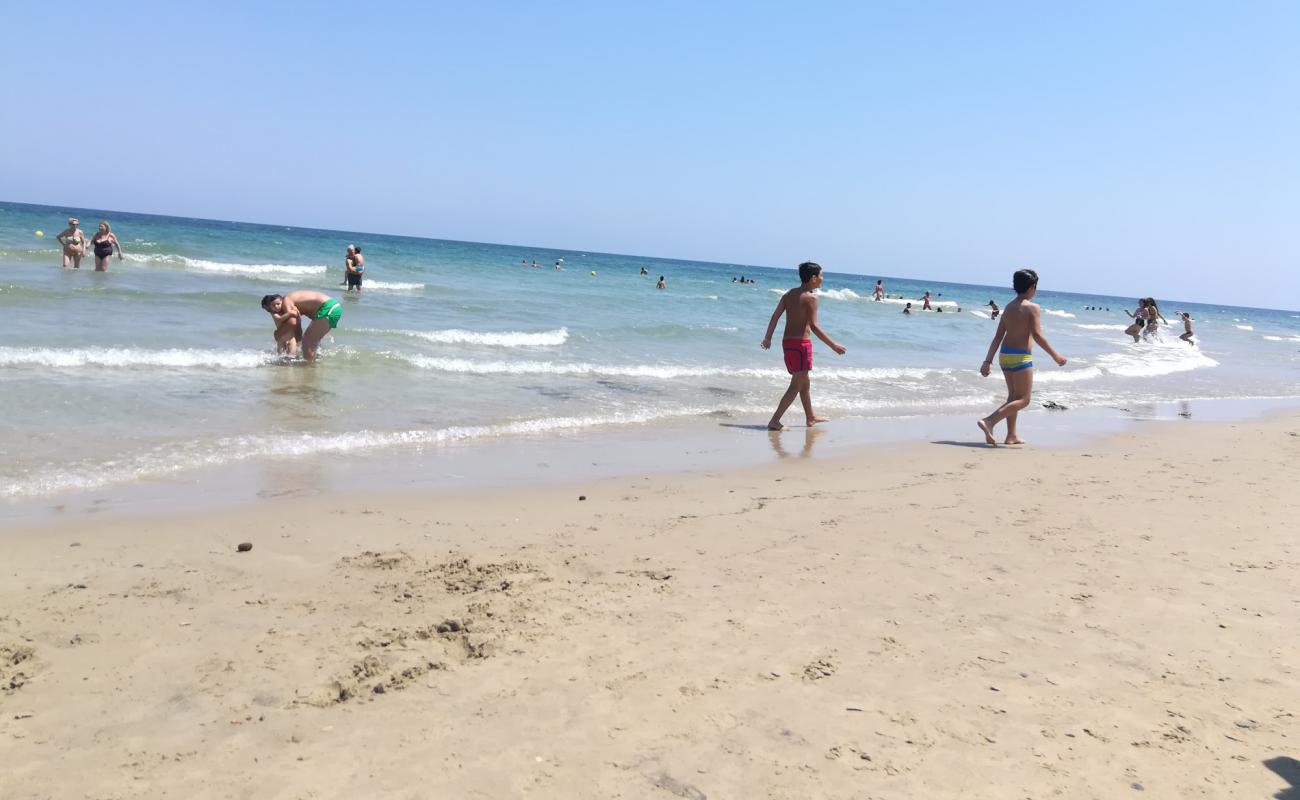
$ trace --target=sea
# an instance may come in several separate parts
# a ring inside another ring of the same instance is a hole
[[[346,477],[350,465],[412,462],[419,453],[471,452],[487,443],[552,441],[577,435],[594,442],[621,430],[651,441],[662,431],[751,431],[764,424],[788,382],[779,347],[766,352],[758,346],[779,294],[798,283],[794,269],[625,255],[0,202],[0,500],[12,502],[161,482],[195,486],[243,465],[277,473],[323,463]],[[1219,399],[1291,400],[1300,395],[1300,312],[1199,304],[1157,296],[1172,325],[1138,344],[1123,334],[1137,296],[1158,293],[1135,273],[1130,297],[1054,292],[1050,266],[1039,265],[1046,335],[1070,363],[1060,369],[1040,354],[1035,398],[1071,408],[1126,409],[1134,404]],[[819,412],[844,420],[885,421],[987,413],[1006,392],[1001,377],[977,374],[994,328],[985,303],[1010,301],[1011,289],[893,275],[889,264],[825,264],[820,323],[848,352],[840,357],[816,342],[812,397]],[[342,299],[342,324],[326,338],[317,364],[289,361],[275,354],[271,319],[258,305],[263,294],[315,288]],[[80,270],[64,270],[55,236],[75,214],[90,237],[101,219],[110,221],[126,255],[99,274],[88,256]],[[352,295],[342,288],[345,245],[360,244],[366,257],[365,291]],[[1197,336],[1194,346],[1180,341],[1175,311],[1191,312]],[[901,314],[927,290],[939,311]],[[875,280],[883,278],[888,299],[872,302]],[[797,402],[785,421],[803,425]]]

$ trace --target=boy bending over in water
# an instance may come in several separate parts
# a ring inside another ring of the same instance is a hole
[[[342,308],[338,301],[321,292],[308,290],[296,290],[282,296],[277,294],[265,295],[260,303],[264,310],[271,314],[276,324],[275,338],[278,352],[295,355],[300,344],[306,361],[315,361],[320,342],[329,331],[336,328],[341,317]],[[304,335],[301,321],[303,314],[312,320]]]
[[[989,445],[997,445],[992,429],[1005,418],[1007,425],[1006,445],[1023,444],[1016,432],[1017,413],[1028,406],[1032,392],[1033,366],[1031,351],[1031,339],[1036,342],[1062,367],[1068,360],[1057,353],[1043,335],[1039,307],[1030,301],[1036,294],[1038,275],[1031,269],[1022,269],[1013,274],[1013,285],[1018,296],[1004,307],[985,361],[980,366],[980,374],[985,377],[989,375],[994,353],[999,352],[999,364],[1008,388],[1008,400],[991,414],[977,422]]]
[[[814,415],[810,397],[810,372],[812,368],[812,343],[809,337],[809,329],[837,354],[845,354],[845,348],[831,340],[820,328],[817,321],[818,299],[813,293],[823,282],[822,268],[814,262],[803,262],[798,268],[801,285],[786,292],[779,301],[770,321],[761,348],[770,349],[773,332],[782,314],[786,315],[786,324],[783,336],[783,347],[785,363],[791,376],[791,382],[768,425],[769,430],[785,430],[780,420],[797,395],[801,398],[806,417],[806,423],[809,427],[828,420]]]

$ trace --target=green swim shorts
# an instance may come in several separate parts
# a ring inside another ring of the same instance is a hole
[[[327,319],[331,329],[337,328],[342,312],[342,307],[338,300],[331,298],[324,302],[313,316],[314,319]]]

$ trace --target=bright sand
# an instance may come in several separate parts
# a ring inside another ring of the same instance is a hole
[[[1295,798],[1300,779],[1300,702],[1296,526],[1300,415],[1290,412],[1260,423],[1156,423],[1141,432],[1068,449],[995,450],[926,444],[878,448],[846,459],[791,458],[766,468],[495,492],[277,500],[194,518],[99,519],[91,515],[3,534],[0,617],[0,797],[477,798]],[[450,619],[466,629],[438,631]]]

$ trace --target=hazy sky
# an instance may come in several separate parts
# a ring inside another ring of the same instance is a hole
[[[1300,306],[1300,47],[1300,2],[1130,2],[628,3],[121,3],[102,7],[7,3],[0,61],[0,199],[460,239],[771,265],[817,259],[830,270],[998,284],[1017,266],[1035,266],[1047,287],[1293,308]]]

